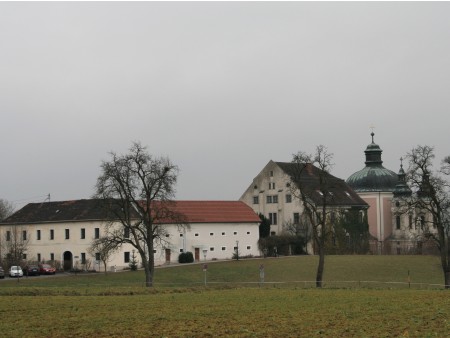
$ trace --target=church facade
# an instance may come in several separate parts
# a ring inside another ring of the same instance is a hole
[[[424,229],[429,217],[426,212],[410,209],[408,202],[413,194],[406,181],[406,174],[401,163],[398,174],[384,167],[381,156],[382,150],[374,141],[374,133],[372,132],[372,141],[365,150],[365,167],[351,175],[347,180],[348,185],[369,205],[368,216],[369,231],[372,237],[371,248],[372,253],[383,254],[414,254],[433,251],[433,243],[427,242],[424,237]]]

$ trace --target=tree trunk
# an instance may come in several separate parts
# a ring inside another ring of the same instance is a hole
[[[445,271],[444,274],[445,285],[445,289],[450,289],[450,271],[448,270],[449,271]]]
[[[322,287],[322,283],[324,267],[325,254],[324,249],[322,245],[319,245],[319,262],[317,270],[316,279],[316,286],[317,288],[321,288]]]
[[[145,271],[145,286],[149,288],[153,287],[153,274],[146,266]]]
[[[144,260],[144,264],[145,276],[145,286],[148,287],[153,287],[154,267],[153,251],[153,247],[151,247],[152,252],[151,253],[149,259]]]

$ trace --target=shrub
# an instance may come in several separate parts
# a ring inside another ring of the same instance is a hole
[[[183,252],[182,254],[181,252],[178,258],[178,262],[181,263],[190,263],[194,262],[194,258],[192,252]]]

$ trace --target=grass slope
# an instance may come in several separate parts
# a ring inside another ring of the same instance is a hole
[[[449,292],[431,284],[441,284],[442,274],[437,257],[424,256],[328,256],[326,260],[325,289],[312,288],[318,257],[303,256],[274,259],[217,262],[208,264],[208,288],[203,287],[203,271],[199,264],[157,269],[155,278],[156,288],[143,288],[143,272],[131,272],[46,278],[39,277],[0,282],[0,331],[4,337],[22,336],[29,337],[272,337],[446,337],[450,331],[450,297]],[[259,265],[264,263],[266,284],[258,288]],[[385,284],[381,282],[407,282],[408,269],[414,284],[410,290],[407,285]],[[381,283],[346,283],[342,281],[377,281]],[[255,284],[240,284],[248,281]],[[276,282],[290,282],[282,285]]]

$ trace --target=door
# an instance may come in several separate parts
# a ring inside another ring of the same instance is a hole
[[[199,248],[195,248],[195,261],[200,261],[200,250]]]
[[[171,250],[169,249],[165,249],[165,259],[166,263],[170,263],[171,259]]]
[[[63,263],[64,271],[68,271],[72,269],[73,264],[72,259],[72,253],[68,251],[66,251],[65,253],[64,251],[63,258],[64,262]]]

